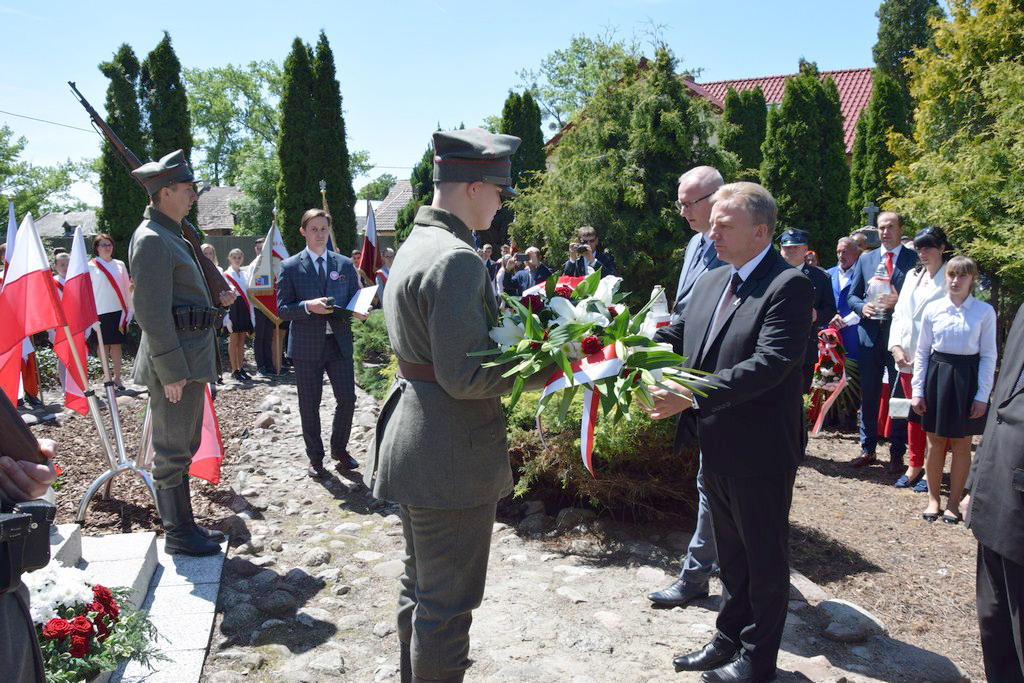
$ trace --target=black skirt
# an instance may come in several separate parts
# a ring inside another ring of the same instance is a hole
[[[232,333],[244,333],[253,332],[254,329],[247,304],[240,295],[235,300],[229,308],[229,314],[232,326]]]
[[[103,313],[98,315],[104,345],[123,344],[125,340],[125,336],[119,328],[122,315],[122,311],[113,311],[115,312]]]
[[[933,351],[930,356],[925,385],[925,400],[927,409],[923,417],[923,426],[926,432],[949,438],[960,438],[984,433],[985,416],[973,420],[969,418],[971,406],[977,393],[980,358],[979,354],[967,355],[951,354]]]

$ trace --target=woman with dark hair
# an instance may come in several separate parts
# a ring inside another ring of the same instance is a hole
[[[126,266],[122,261],[113,258],[114,242],[112,236],[106,233],[100,233],[95,237],[92,250],[94,257],[89,263],[91,280],[103,344],[110,362],[116,389],[123,391],[125,387],[121,381],[122,361],[121,346],[125,339],[125,332],[134,315],[131,293],[131,284]]]
[[[921,323],[925,307],[930,303],[946,296],[945,274],[947,262],[951,255],[950,246],[943,229],[935,227],[926,227],[918,232],[914,239],[914,248],[918,254],[919,264],[906,278],[898,301],[894,309],[887,348],[892,354],[899,373],[899,380],[905,396],[911,397],[911,379]],[[926,438],[918,416],[912,412],[908,419],[908,466],[905,472],[893,485],[898,488],[914,487],[915,492],[927,492],[927,482],[921,479],[924,473]]]
[[[239,381],[247,381],[253,379],[245,370],[244,359],[246,336],[254,332],[255,326],[255,314],[247,292],[248,284],[247,271],[241,267],[245,256],[241,249],[235,248],[228,253],[229,268],[224,270],[224,276],[238,296],[230,309],[225,321],[229,334],[229,357],[233,378]]]
[[[985,413],[993,385],[996,362],[996,315],[993,307],[972,297],[979,270],[976,263],[965,255],[950,259],[946,269],[947,296],[926,306],[922,320],[913,373],[913,410],[921,416],[929,445],[926,461],[929,503],[922,517],[931,523],[940,516],[939,486],[945,461],[945,446],[947,439],[951,442],[950,490],[945,511],[941,515],[944,522],[954,525],[960,521],[959,505],[970,467],[972,436],[983,433]]]

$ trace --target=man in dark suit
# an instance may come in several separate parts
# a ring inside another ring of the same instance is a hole
[[[861,253],[852,237],[843,237],[838,240],[836,251],[837,265],[827,271],[831,281],[833,295],[837,311],[829,325],[840,331],[843,346],[846,356],[855,360],[859,358],[858,328],[859,316],[852,312],[848,302],[848,295],[852,284],[853,270]]]
[[[1024,683],[1024,622],[1024,523],[1024,450],[1021,446],[1024,441],[1024,305],[1018,311],[1007,338],[999,378],[994,391],[982,442],[972,463],[966,487],[968,494],[961,502],[961,511],[978,541],[976,597],[985,671],[988,681]]]
[[[551,269],[541,261],[539,248],[530,246],[525,252],[525,267],[519,270],[510,278],[505,278],[504,286],[506,293],[515,296],[521,296],[524,291],[544,282],[552,275]]]
[[[652,387],[655,403],[648,411],[656,420],[695,407],[705,479],[724,588],[715,637],[701,650],[673,659],[676,670],[704,671],[700,679],[708,683],[748,683],[773,680],[787,611],[789,590],[788,518],[796,469],[803,456],[806,439],[802,402],[802,365],[811,324],[813,288],[808,279],[771,248],[777,213],[776,203],[769,192],[755,183],[740,182],[723,186],[715,193],[710,236],[721,259],[731,265],[709,272],[696,283],[693,297],[679,320],[668,327],[665,337],[687,360],[686,366],[712,373],[707,397],[696,399],[690,391],[677,386],[678,394]]]
[[[817,358],[818,332],[832,320],[837,312],[831,290],[831,284],[827,273],[819,267],[809,265],[804,261],[808,251],[809,235],[806,231],[789,227],[780,237],[781,254],[789,265],[800,270],[811,282],[814,288],[814,297],[811,332],[808,339],[808,348],[803,367],[804,385],[804,393],[809,393],[813,375],[813,369]]]
[[[691,169],[679,177],[676,207],[694,232],[687,246],[678,281],[673,312],[673,322],[680,318],[691,297],[694,285],[703,274],[726,264],[719,259],[714,245],[707,235],[711,226],[712,196],[724,183],[722,176],[715,168],[702,166]],[[698,496],[698,504],[695,528],[676,580],[665,589],[648,594],[648,599],[657,606],[666,607],[684,606],[708,595],[708,582],[716,567],[718,558],[712,527],[712,519],[704,487],[703,466],[699,465],[696,481]],[[676,425],[675,450],[678,456],[694,439],[694,418],[689,415],[680,415]]]
[[[863,467],[876,461],[875,453],[878,437],[878,413],[881,396],[883,372],[894,381],[898,377],[893,358],[886,348],[891,324],[891,314],[906,275],[917,263],[916,253],[902,246],[901,241],[904,229],[903,219],[898,213],[886,211],[879,215],[877,221],[882,246],[875,250],[863,253],[856,264],[848,298],[849,308],[861,318],[858,334],[861,401],[860,437],[861,454],[849,464],[854,467]],[[893,420],[890,435],[890,473],[901,472],[904,468],[903,457],[906,450],[907,425],[905,420]],[[885,295],[880,303],[869,301],[866,294],[869,282],[879,268],[879,264],[885,264],[894,294]]]
[[[292,321],[288,342],[288,353],[294,364],[302,430],[307,455],[310,461],[309,476],[319,480],[328,476],[323,466],[324,452],[319,411],[322,395],[324,371],[328,376],[337,402],[330,441],[332,457],[341,469],[353,469],[359,465],[347,450],[355,402],[351,316],[365,321],[365,316],[348,312],[344,307],[359,289],[359,276],[351,259],[328,250],[329,218],[322,209],[310,209],[303,214],[300,230],[306,241],[306,248],[282,262],[277,285],[277,307],[281,320]]]
[[[614,258],[600,244],[595,228],[588,225],[579,228],[578,232],[579,244],[574,243],[570,244],[570,258],[563,266],[563,276],[583,277],[600,268],[602,276],[618,276],[617,268]]]

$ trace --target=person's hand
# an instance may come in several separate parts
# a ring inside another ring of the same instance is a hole
[[[306,301],[306,308],[308,312],[313,314],[328,315],[333,314],[333,308],[328,305],[328,300],[325,296],[320,298]]]
[[[888,294],[884,294],[879,297],[880,302],[884,308],[889,309],[894,308],[898,301],[898,294],[894,292]]]
[[[576,260],[578,251],[578,245],[575,243],[570,243],[569,248],[569,254],[571,260]]]
[[[232,305],[236,299],[238,295],[232,290],[222,291],[219,295],[219,300],[220,306],[226,308]]]
[[[924,398],[919,396],[913,398],[911,403],[911,407],[916,414],[920,416],[924,415],[927,409],[926,403]]]
[[[892,355],[894,359],[895,364],[900,367],[909,367],[913,365],[907,356],[902,346],[897,345],[890,349]]]
[[[862,312],[861,314],[862,318],[866,318],[875,316],[879,311],[873,303],[865,303],[862,308]]]
[[[675,415],[693,407],[692,392],[678,383],[671,381],[667,381],[663,383],[678,393],[674,393],[656,386],[647,386],[653,397],[653,408],[649,408],[641,403],[641,408],[653,419],[661,419]]]
[[[817,319],[817,313],[816,309],[812,308],[812,324],[816,323]]]
[[[56,471],[52,463],[52,459],[55,455],[55,441],[48,439],[39,439],[40,452],[49,459],[46,464],[39,464],[26,461],[16,461],[8,457],[0,457],[0,487],[7,498],[17,502],[35,500],[45,494],[47,490],[57,477]]]
[[[165,397],[172,403],[177,403],[181,398],[183,389],[187,380],[184,379],[174,383],[165,385],[164,388]]]
[[[970,419],[978,419],[985,415],[987,408],[987,402],[975,400],[972,403],[969,415]]]
[[[841,330],[845,328],[846,324],[841,315],[837,314],[830,321],[828,325],[834,329]]]
[[[372,308],[367,311],[367,314],[356,313],[358,312],[352,312],[351,316],[363,322],[364,322],[368,319],[370,310],[372,312]]]
[[[968,508],[970,503],[970,495],[969,493],[961,499],[959,506],[959,511],[962,517],[966,517]]]

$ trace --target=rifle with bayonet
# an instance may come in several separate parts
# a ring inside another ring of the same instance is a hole
[[[183,235],[192,247],[204,277],[214,305],[220,306],[220,293],[231,291],[219,269],[202,251],[198,231],[186,218],[182,220]],[[79,91],[73,81],[68,83],[74,95],[90,116],[94,127],[109,142],[115,153],[130,172],[143,165],[137,156],[128,148]]]

